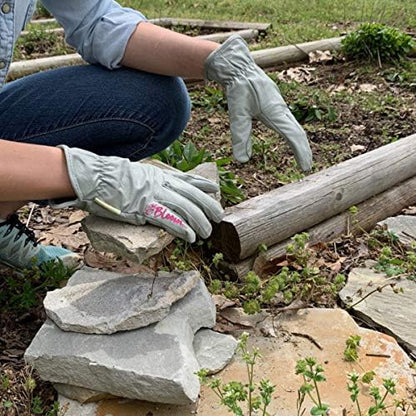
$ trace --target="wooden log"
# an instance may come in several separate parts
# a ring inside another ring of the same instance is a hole
[[[233,35],[237,34],[241,36],[243,39],[247,40],[251,40],[257,38],[259,34],[259,30],[248,29],[243,30],[234,31],[226,32],[220,32],[207,35],[202,35],[196,36],[197,38],[205,40],[208,40],[220,43],[224,42],[226,40]]]
[[[252,29],[261,32],[265,32],[271,27],[271,23],[258,23],[246,22],[228,21],[206,20],[195,19],[177,18],[161,18],[157,19],[153,19],[151,23],[164,27],[182,26],[189,27],[197,27],[207,29],[234,30]]]
[[[276,66],[286,63],[290,63],[302,61],[309,59],[309,53],[319,50],[325,50],[336,51],[340,50],[342,37],[333,37],[335,38],[324,39],[315,41],[284,46],[255,51],[252,54],[253,58],[260,67],[264,68]]]
[[[20,61],[15,62],[11,64],[7,79],[12,80],[37,72],[44,70],[55,68],[77,65],[86,64],[79,54],[68,54],[70,55],[57,56],[30,60]]]
[[[43,19],[35,19],[30,21],[31,24],[41,25],[46,24],[50,24],[57,23],[56,19],[54,18],[47,18]]]
[[[388,190],[377,195],[357,205],[357,214],[351,214],[348,210],[306,230],[310,237],[309,244],[311,245],[321,242],[330,242],[344,235],[352,234],[358,235],[365,231],[369,231],[373,229],[377,223],[387,218],[395,215],[399,213],[405,208],[416,203],[416,176],[413,177]],[[239,263],[227,265],[232,274],[240,279],[244,277],[249,271],[253,270],[260,275],[266,274],[273,265],[273,263],[283,260],[286,254],[286,246],[292,242],[290,238],[271,247],[264,253],[258,256],[251,257]]]
[[[272,246],[299,232],[309,228],[348,209],[350,206],[358,204],[412,177],[416,170],[416,134],[415,134],[344,162],[307,177],[302,181],[290,184],[243,202],[227,210],[224,220],[214,227],[213,242],[215,248],[233,262],[237,262],[254,254],[261,243]]]
[[[45,34],[46,33],[63,34],[64,34],[64,29],[61,27],[56,27],[58,28],[54,28],[44,29]],[[28,30],[26,30],[21,32],[21,36],[27,36],[32,31]]]

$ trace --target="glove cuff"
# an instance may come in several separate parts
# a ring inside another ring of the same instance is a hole
[[[49,203],[52,207],[58,209],[58,208],[75,207],[83,209],[85,208],[85,202],[92,199],[93,195],[97,189],[102,168],[98,156],[86,150],[71,148],[65,145],[59,145],[58,148],[61,148],[64,152],[67,166],[68,176],[73,189],[77,198],[72,200],[68,198],[56,200],[50,200]],[[90,171],[87,176],[86,171]],[[94,175],[89,174],[94,171]]]
[[[218,48],[209,55],[206,60],[204,66],[204,78],[208,80],[214,80],[223,85],[229,85],[238,77],[240,77],[246,73],[248,69],[255,65],[254,59],[252,57],[248,48],[247,44],[241,36],[237,35],[234,35],[229,38]]]

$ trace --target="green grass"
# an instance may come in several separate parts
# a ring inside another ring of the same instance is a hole
[[[416,5],[414,0],[370,0],[275,0],[267,2],[263,0],[184,0],[179,2],[170,0],[119,0],[122,5],[135,8],[143,12],[148,18],[167,17],[185,17],[192,18],[268,22],[273,23],[273,36],[268,39],[268,45],[278,45],[293,42],[308,41],[327,37],[336,36],[345,31],[345,24],[349,27],[364,22],[378,22],[402,28],[411,28],[416,26]],[[338,28],[333,30],[334,24]]]

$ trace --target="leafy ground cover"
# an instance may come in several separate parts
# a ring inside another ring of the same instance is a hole
[[[221,293],[250,312],[263,308],[284,308],[290,305],[305,306],[336,306],[339,302],[337,294],[351,268],[373,259],[376,268],[391,275],[401,274],[414,279],[416,253],[407,250],[391,235],[382,231],[360,237],[348,235],[332,243],[309,247],[306,235],[300,235],[288,249],[288,258],[263,280],[251,273],[244,281],[232,281],[225,276],[221,268],[221,253],[211,252],[209,244],[201,242],[191,246],[177,241],[158,257],[144,266],[137,266],[116,257],[93,252],[79,224],[84,214],[67,210],[54,212],[47,208],[36,208],[31,218],[31,226],[44,243],[61,244],[83,255],[88,265],[112,270],[138,272],[149,268],[200,268],[213,293]],[[270,73],[295,114],[306,130],[312,146],[317,171],[411,134],[415,133],[416,117],[416,61],[409,59],[394,64],[346,61],[342,56],[333,56],[293,68],[278,68]],[[337,35],[357,26],[361,22],[374,20],[397,26],[411,33],[416,22],[414,1],[388,1],[368,2],[364,0],[288,2],[282,0],[266,3],[259,0],[178,2],[167,0],[121,1],[121,4],[142,10],[149,18],[165,16],[256,21],[271,21],[275,27],[252,48],[285,44]],[[193,106],[192,118],[180,141],[157,157],[186,171],[202,161],[215,160],[220,165],[224,203],[230,205],[302,178],[295,165],[289,149],[280,138],[256,122],[253,131],[253,159],[244,165],[232,161],[226,99],[222,91],[214,84],[196,84],[189,87]],[[33,270],[17,277],[7,269],[1,269],[0,275],[0,415],[59,415],[51,385],[40,381],[35,373],[25,367],[22,359],[24,351],[45,318],[41,302],[46,290],[63,284],[71,271],[54,270],[49,280],[41,270]],[[33,28],[28,36],[19,41],[14,58],[23,59],[71,52],[61,36]],[[29,209],[21,211],[22,218],[28,218]],[[39,10],[39,16],[46,16],[45,10]]]

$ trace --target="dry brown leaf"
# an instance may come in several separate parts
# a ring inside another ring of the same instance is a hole
[[[308,84],[315,80],[314,79],[313,73],[316,69],[316,68],[305,66],[290,68],[279,73],[278,78],[279,80],[285,82],[294,81],[300,83],[306,83]]]
[[[365,83],[359,85],[359,90],[363,92],[372,92],[376,90],[377,90],[377,86],[373,84]]]
[[[416,215],[416,206],[409,206],[409,207],[402,210],[403,214],[408,215]]]
[[[115,272],[129,274],[146,273],[155,274],[155,271],[147,266],[139,264],[136,264],[124,259],[118,259],[114,254],[106,253],[101,253],[91,249],[88,249],[85,253],[84,258],[85,264],[90,267],[98,269],[103,269]]]
[[[71,225],[80,222],[89,215],[85,211],[79,210],[77,210],[72,213],[71,214],[68,221],[69,225]]]
[[[366,149],[366,147],[362,145],[353,145],[349,147],[351,148],[350,149],[352,153],[359,151],[362,151]]]
[[[84,251],[82,250],[85,246],[89,245],[89,241],[85,233],[81,229],[81,224],[77,223],[69,226],[65,225],[60,225],[56,227],[52,227],[46,230],[41,231],[39,237],[39,241],[45,245],[49,245],[62,246],[72,251]]]
[[[212,298],[217,309],[218,310],[220,311],[225,309],[229,307],[235,306],[236,304],[235,302],[229,299],[222,295],[213,295]]]
[[[310,52],[309,55],[309,63],[326,63],[331,62],[335,59],[334,58],[332,54],[331,51],[327,50],[326,51],[316,50],[317,51]]]

